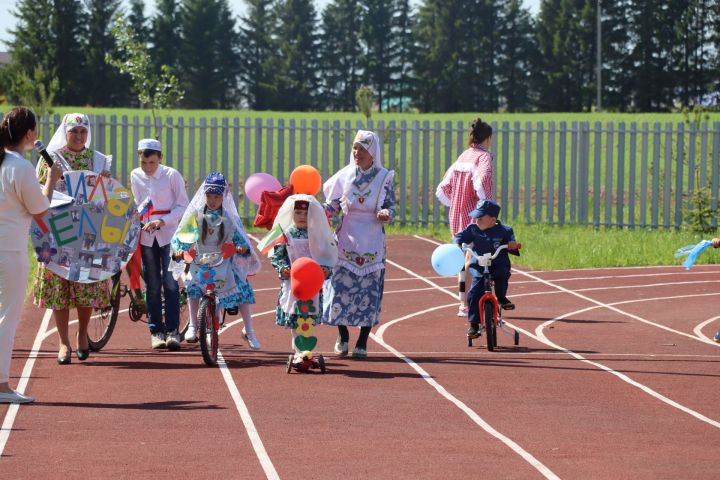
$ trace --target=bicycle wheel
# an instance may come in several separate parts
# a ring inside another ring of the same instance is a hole
[[[112,287],[110,291],[110,306],[104,309],[96,310],[97,314],[91,317],[88,327],[88,338],[89,348],[93,351],[98,351],[106,345],[113,332],[117,320],[118,312],[120,307],[121,285],[120,278],[122,272],[118,272],[112,278]]]
[[[496,345],[496,332],[493,314],[494,307],[493,303],[489,301],[485,301],[483,304],[483,323],[485,327],[487,344],[488,351],[493,351]]]
[[[203,297],[200,303],[198,316],[199,326],[199,335],[201,350],[204,362],[209,366],[216,366],[218,354],[218,323],[216,311],[216,305],[215,300],[211,297]]]

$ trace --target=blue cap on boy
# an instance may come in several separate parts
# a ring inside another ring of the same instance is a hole
[[[497,218],[500,212],[500,206],[493,201],[489,200],[480,200],[477,204],[474,210],[470,212],[469,216],[473,218],[478,218],[487,215]]]

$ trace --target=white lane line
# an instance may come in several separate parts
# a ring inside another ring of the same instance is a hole
[[[267,479],[274,480],[280,478],[266,450],[253,421],[249,411],[234,381],[227,365],[221,352],[218,350],[218,366],[243,423],[246,431]]]
[[[280,478],[267,452],[247,406],[243,399],[220,350],[218,350],[218,366],[223,378],[237,409],[256,455],[266,476],[270,480],[278,479]],[[231,327],[242,322],[242,318],[225,325],[219,334],[224,333]],[[267,311],[253,314],[253,318],[272,313],[275,313],[275,309]]]
[[[709,341],[714,341],[702,333],[702,329],[707,325],[719,319],[720,319],[720,316],[715,316],[701,323],[694,328],[693,331],[698,337],[703,338]]]
[[[510,322],[505,322],[510,326],[547,345],[566,353],[576,359],[582,361],[614,375],[622,380],[661,401],[719,429],[720,423],[672,400],[658,393],[646,386],[632,379],[628,376],[620,373],[600,363],[589,360],[575,352],[560,346],[549,340],[542,332],[542,327],[547,324],[552,323],[554,319],[536,328],[536,335],[530,334],[524,330],[512,325]],[[604,307],[616,312],[658,327],[672,331],[677,332],[664,326],[650,322],[616,308],[610,305],[602,303],[571,291],[560,286],[554,285],[550,282],[546,281],[526,272],[520,272],[520,273],[536,279],[540,282],[584,299],[596,305],[594,307],[590,307],[571,313],[575,314],[589,310],[598,307]],[[420,275],[416,274],[408,269],[388,260],[388,262],[412,275],[422,278]],[[454,293],[440,287],[437,288],[455,298]],[[703,341],[694,336],[678,332],[695,340]],[[720,345],[711,342],[707,342],[719,347]],[[565,318],[567,314],[557,318]]]
[[[543,339],[544,343],[564,352],[582,362],[593,366],[617,377],[660,401],[689,415],[716,428],[720,428],[720,423],[665,396],[645,385],[639,382],[634,380],[627,375],[619,372],[601,363],[590,360],[575,352],[554,343],[545,336],[543,330],[544,327],[554,322],[556,318],[540,325],[536,329],[536,334]],[[565,318],[586,311],[585,309],[563,315],[557,319]]]
[[[542,283],[550,287],[554,288],[596,305],[610,310],[621,315],[626,316],[640,322],[680,335],[684,336],[703,343],[712,345],[716,347],[720,347],[720,345],[708,340],[691,335],[645,319],[641,317],[617,308],[610,304],[599,301],[581,294],[577,292],[552,283],[529,273],[520,271],[519,273],[525,275]]]
[[[31,350],[25,364],[19,381],[16,390],[21,393],[25,393],[33,368],[44,338],[45,333],[52,315],[52,310],[47,309],[44,315],[36,336]],[[0,428],[0,455],[1,457],[8,440],[16,417],[20,407],[20,404],[10,404],[5,416],[2,426]]]
[[[473,421],[485,431],[503,443],[532,466],[547,479],[559,479],[559,477],[540,461],[510,438],[498,431],[463,402],[449,392],[441,385],[425,370],[414,361],[385,342],[382,336],[388,327],[401,321],[441,309],[456,306],[457,302],[434,307],[413,313],[391,321],[380,327],[375,334],[370,335],[373,340],[406,363],[414,370],[443,397],[452,403],[469,417]]]

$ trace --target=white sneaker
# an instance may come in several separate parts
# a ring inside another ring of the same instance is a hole
[[[463,304],[461,304],[458,311],[457,316],[460,317],[467,317],[468,315],[468,311],[467,307]]]
[[[194,325],[190,324],[188,327],[184,336],[185,341],[188,343],[194,343],[198,341],[197,333],[197,329]]]
[[[249,347],[254,350],[258,350],[262,347],[259,341],[256,337],[254,331],[250,331],[249,334],[244,326],[242,332],[243,337],[248,343]]]
[[[173,330],[173,331],[166,333],[166,347],[170,350],[175,351],[181,349],[180,342],[180,338],[177,330]]]
[[[338,336],[338,338],[335,345],[334,350],[335,353],[340,356],[347,356],[348,352],[348,342],[342,342],[340,338]]]
[[[24,395],[16,391],[14,391],[7,393],[0,393],[0,403],[4,403],[21,404],[33,402],[35,398],[28,396]]]

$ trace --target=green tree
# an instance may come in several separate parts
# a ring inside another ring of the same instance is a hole
[[[247,10],[245,17],[241,17],[240,37],[241,41],[240,52],[240,73],[245,89],[244,96],[249,107],[256,110],[265,110],[273,108],[277,97],[277,81],[276,77],[280,61],[276,53],[277,47],[272,35],[276,28],[276,19],[274,13],[272,0],[246,0]]]
[[[534,66],[533,59],[537,57],[537,51],[534,39],[534,27],[532,19],[528,10],[522,7],[522,0],[509,0],[503,8],[498,28],[498,41],[496,54],[498,91],[507,112],[529,111],[532,107],[532,74]]]
[[[392,73],[392,80],[388,94],[391,96],[389,107],[401,109],[407,107],[406,101],[412,97],[414,87],[413,70],[413,63],[416,53],[413,35],[413,31],[415,24],[412,8],[409,0],[395,0],[395,6],[392,25],[394,37],[394,47],[395,55]],[[395,103],[391,100],[393,96]]]
[[[50,32],[54,43],[50,48],[53,58],[53,64],[51,68],[44,67],[44,72],[53,72],[59,80],[59,90],[56,97],[57,102],[62,105],[83,105],[87,103],[85,50],[87,43],[87,18],[80,0],[55,0],[50,18]]]
[[[357,108],[366,118],[368,121],[371,117],[374,98],[375,95],[371,87],[363,85],[359,88],[356,93],[356,98]]]
[[[120,0],[86,0],[88,11],[88,29],[86,55],[87,70],[92,73],[85,76],[86,103],[93,105],[112,106],[119,106],[127,103],[130,97],[130,87],[128,78],[106,63],[105,56],[115,48],[115,42],[111,30],[114,18],[120,6]]]
[[[594,103],[596,74],[595,76],[596,1],[586,0],[544,0],[541,4],[537,24],[536,34],[541,59],[539,66],[542,76],[539,83],[538,106],[543,111],[589,111]]]
[[[142,42],[147,43],[148,41],[150,30],[148,26],[148,20],[145,14],[145,4],[143,0],[130,0],[130,10],[127,17],[129,23],[136,35]]]
[[[322,97],[325,101],[325,106],[333,110],[354,111],[355,107],[355,93],[361,84],[361,57],[363,52],[361,44],[356,33],[358,20],[363,15],[359,0],[334,0],[325,7],[322,13],[321,27],[320,58],[322,77]]]
[[[155,72],[160,73],[162,64],[173,67],[179,65],[179,56],[181,40],[180,30],[178,27],[179,20],[178,5],[177,0],[159,0],[157,4],[157,10],[151,21],[152,26],[149,37],[152,44],[150,49],[152,58],[155,65]]]
[[[191,108],[229,108],[238,104],[239,98],[238,78],[240,63],[238,51],[239,37],[227,0],[183,0],[180,9],[180,29],[182,34],[180,71],[181,75],[181,85],[185,90],[185,105]]]
[[[317,73],[319,61],[316,12],[312,0],[283,0],[276,5],[276,14],[278,21],[276,33],[280,66],[276,81],[277,83],[278,99],[282,99],[278,106],[284,110],[305,111],[315,108],[318,85]]]
[[[132,80],[134,90],[141,106],[150,108],[154,125],[158,125],[156,118],[156,110],[173,107],[182,99],[184,92],[180,89],[178,80],[170,71],[169,67],[164,64],[161,68],[161,74],[155,73],[155,68],[145,44],[139,40],[137,33],[123,16],[119,16],[112,31],[117,46],[114,52],[106,54],[106,60],[108,64],[116,68],[124,74],[129,75]],[[160,131],[156,131],[156,139],[160,137]]]
[[[376,92],[379,108],[382,112],[383,101],[389,89],[395,61],[396,52],[394,42],[393,20],[394,12],[394,2],[390,0],[366,0],[362,2],[363,10],[361,29],[361,34],[365,51],[362,60],[362,65],[365,82],[373,86]]]

